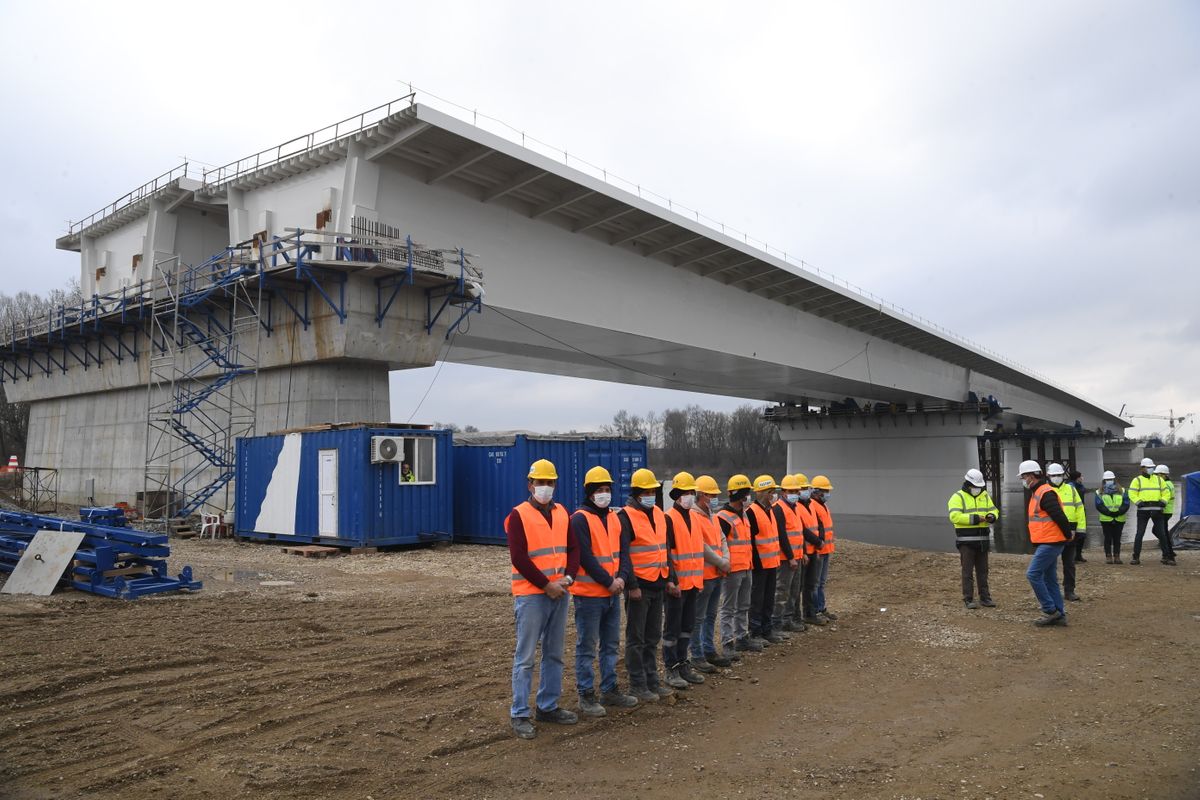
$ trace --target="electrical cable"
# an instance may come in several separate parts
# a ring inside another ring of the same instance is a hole
[[[457,336],[457,333],[448,340],[444,353],[440,357],[439,365],[430,383],[408,419],[407,422],[411,423],[436,383],[440,374],[446,363],[449,353],[452,348],[454,340]]]

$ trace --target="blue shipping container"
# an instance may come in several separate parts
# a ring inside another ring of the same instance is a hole
[[[325,429],[238,439],[237,450],[235,531],[238,536],[262,540],[358,547],[410,544],[450,539],[453,519],[453,449],[450,431],[399,427],[332,427]],[[401,481],[399,460],[372,463],[372,437],[388,437],[396,442],[396,458],[410,462],[415,481]]]
[[[527,498],[527,477],[530,464],[543,457],[553,462],[559,476],[554,499],[573,512],[583,501],[583,477],[592,466],[602,466],[609,470],[615,481],[614,504],[623,501],[633,471],[647,465],[647,447],[645,439],[580,435],[544,436],[533,434],[458,434],[454,444],[454,481],[457,491],[454,500],[454,541],[496,544],[506,544],[503,522],[512,508]]]

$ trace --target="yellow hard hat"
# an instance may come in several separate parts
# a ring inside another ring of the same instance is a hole
[[[780,488],[787,490],[798,490],[803,488],[801,483],[799,480],[797,475],[785,475],[780,484]]]
[[[584,484],[613,484],[613,479],[607,469],[601,466],[596,466],[591,468],[585,473]]]
[[[797,473],[793,476],[798,482],[798,488],[802,489],[811,487],[811,483],[806,475],[802,473]]]
[[[777,489],[778,487],[773,478],[769,475],[762,474],[755,478],[753,485],[753,489],[757,492]]]
[[[652,490],[662,486],[650,469],[643,468],[635,471],[631,477],[631,488],[638,490]]]
[[[672,490],[676,490],[684,492],[697,490],[697,485],[695,479],[692,474],[685,471],[681,471],[675,475],[672,481]]]
[[[727,486],[727,491],[731,492],[739,490],[752,488],[750,482],[747,476],[743,474],[735,474],[728,479]]]
[[[833,489],[831,482],[825,475],[817,475],[812,480],[812,488],[830,491]]]
[[[544,459],[540,459],[532,463],[527,479],[533,480],[540,479],[557,480],[558,478],[555,466],[548,460]]]
[[[713,477],[706,475],[702,475],[697,478],[695,482],[695,487],[697,491],[706,494],[715,496],[721,494],[719,486]]]

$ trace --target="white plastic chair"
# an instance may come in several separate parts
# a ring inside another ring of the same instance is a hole
[[[214,514],[202,513],[201,518],[201,528],[198,539],[203,539],[206,531],[210,534],[210,538],[215,539],[224,532],[224,515],[222,511]]]

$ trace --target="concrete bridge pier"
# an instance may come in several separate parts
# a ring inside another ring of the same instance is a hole
[[[787,472],[804,472],[810,479],[817,474],[827,475],[834,486],[830,507],[847,513],[898,516],[944,516],[947,497],[961,485],[965,470],[978,466],[978,438],[986,426],[981,414],[966,412],[921,412],[887,415],[810,415],[778,422],[780,437],[788,443]]]

